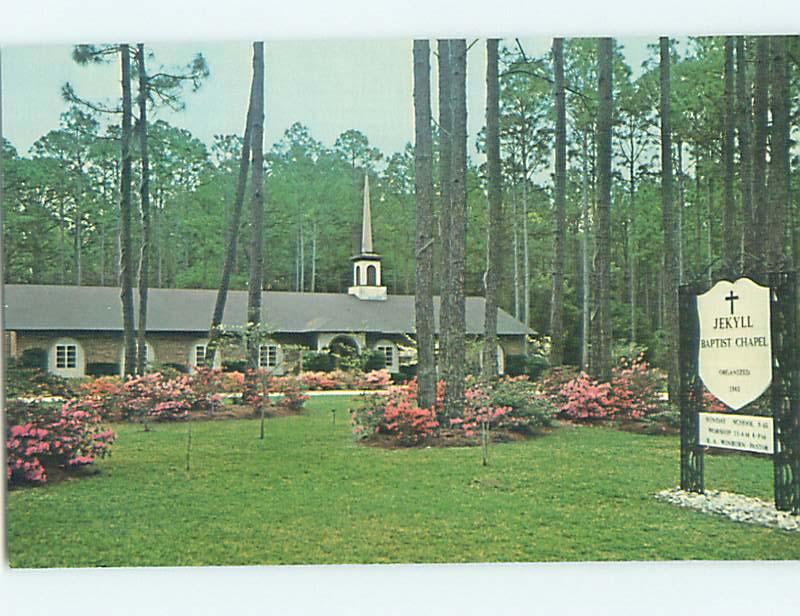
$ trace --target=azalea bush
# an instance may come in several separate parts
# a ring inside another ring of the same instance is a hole
[[[118,403],[123,419],[131,420],[150,421],[173,421],[186,419],[191,409],[198,401],[198,397],[192,389],[188,375],[182,375],[172,379],[165,378],[160,372],[133,377],[124,382],[121,396]]]
[[[81,397],[90,399],[96,402],[99,407],[102,416],[107,419],[115,419],[120,417],[120,402],[125,394],[124,387],[124,382],[121,377],[113,376],[105,376],[92,379],[79,385],[79,390]]]
[[[359,377],[355,384],[357,388],[371,390],[384,389],[392,385],[392,377],[390,372],[385,369],[380,369],[378,370],[373,370]]]
[[[58,467],[68,470],[87,465],[108,454],[115,437],[113,431],[100,427],[102,419],[99,404],[90,397],[57,404],[26,403],[19,401],[9,403],[6,408],[7,479],[11,485],[26,483],[45,483],[48,479],[48,471]]]
[[[612,371],[612,378],[610,382],[600,382],[583,373],[562,384],[556,394],[551,388],[547,394],[563,417],[575,420],[594,420],[607,419],[640,420],[660,413],[666,410],[667,405],[663,395],[666,389],[666,375],[662,371],[652,368],[641,355],[634,360],[623,358]]]
[[[472,437],[479,431],[482,422],[486,422],[489,428],[526,432],[550,424],[553,414],[552,406],[537,397],[535,389],[526,377],[507,378],[494,381],[477,381],[469,377],[465,383],[465,405],[462,413],[455,417],[444,417],[443,411],[445,387],[445,381],[438,381],[436,401],[432,409],[421,408],[418,404],[418,391],[416,379],[402,385],[389,387],[386,393],[365,396],[361,405],[352,411],[352,421],[354,433],[358,438],[366,438],[376,434],[390,435],[401,444],[419,444],[444,431],[457,435]]]
[[[330,372],[317,371],[315,372],[303,372],[298,377],[307,389],[316,390],[328,390],[343,389],[342,384],[334,377],[334,373]]]
[[[389,435],[402,444],[418,444],[428,439],[437,433],[439,426],[436,409],[421,409],[417,404],[417,392],[416,381],[404,385],[390,387],[386,393],[364,396],[363,404],[352,411],[351,418],[354,434],[359,438],[365,438],[375,434]]]
[[[273,406],[286,411],[300,411],[308,397],[306,384],[297,376],[276,376],[265,370],[250,370],[245,374],[242,398],[243,403],[250,405],[257,411],[264,407]],[[271,397],[270,394],[278,394]]]

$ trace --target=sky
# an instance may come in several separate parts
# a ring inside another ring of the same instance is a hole
[[[291,124],[298,121],[309,127],[312,135],[331,147],[339,134],[354,127],[367,135],[371,143],[388,155],[403,149],[414,137],[412,93],[412,39],[387,39],[323,40],[301,41],[297,39],[265,42],[266,98],[265,138],[268,144],[276,143]],[[61,87],[68,81],[81,97],[97,101],[119,99],[119,64],[80,66],[71,61],[71,45],[6,46],[2,54],[4,134],[21,153],[26,153],[35,140],[58,125],[60,115],[67,107],[61,96]],[[211,74],[198,91],[185,90],[185,110],[178,112],[162,109],[153,114],[189,131],[209,145],[215,134],[242,134],[251,76],[251,44],[243,42],[214,42],[210,43],[153,44],[148,47],[156,55],[149,62],[150,73],[162,65],[169,67],[186,63],[199,51],[207,60]],[[471,46],[468,56],[468,100],[469,144],[474,157],[475,139],[484,122],[485,92],[485,42],[481,39]],[[645,46],[654,39],[632,38],[621,39],[630,64],[636,69],[649,53]],[[546,54],[552,39],[541,37],[521,39],[527,56]],[[432,83],[437,83],[434,57]],[[434,110],[437,102],[433,87]]]

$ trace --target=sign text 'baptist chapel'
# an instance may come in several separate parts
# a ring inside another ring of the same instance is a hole
[[[698,369],[701,379],[711,393],[735,411],[757,399],[768,387],[772,378],[770,311],[770,288],[759,285],[748,278],[741,278],[734,282],[721,280],[707,292],[697,297],[697,304],[700,328],[699,333]]]

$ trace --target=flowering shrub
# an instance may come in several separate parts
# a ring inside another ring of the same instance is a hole
[[[221,393],[227,392],[241,391],[244,379],[243,374],[236,372],[225,372],[219,369],[207,367],[198,367],[188,378],[188,385],[192,392],[192,408],[210,413],[217,411],[221,408],[223,399]]]
[[[307,388],[300,378],[292,376],[275,376],[264,370],[250,371],[245,374],[245,383],[242,396],[243,403],[253,406],[255,410],[272,405],[287,411],[297,411],[301,409],[308,398],[305,392]],[[277,396],[270,400],[270,394],[282,394]]]
[[[122,394],[118,403],[124,419],[139,419],[143,421],[171,421],[185,419],[188,415],[189,411],[198,400],[197,396],[190,386],[188,375],[182,375],[173,379],[165,379],[161,373],[156,372],[128,379],[123,385]]]
[[[384,389],[388,387],[392,384],[392,377],[390,372],[385,369],[371,371],[360,377],[356,382],[356,388],[372,390],[379,389]]]
[[[664,410],[665,405],[661,395],[666,385],[666,376],[662,371],[651,368],[641,356],[632,362],[624,357],[612,372],[612,380],[608,383],[597,382],[584,373],[563,384],[558,394],[550,396],[562,415],[576,420],[615,419],[641,419]]]
[[[537,398],[533,386],[526,377],[500,379],[494,382],[484,382],[468,379],[466,383],[464,411],[460,416],[448,418],[445,425],[440,424],[443,407],[445,387],[444,381],[437,382],[437,400],[432,410],[419,408],[417,383],[415,379],[403,385],[389,387],[386,393],[364,396],[364,403],[352,411],[352,422],[355,435],[362,439],[374,434],[389,434],[402,444],[418,444],[439,433],[442,428],[454,433],[469,437],[475,436],[483,421],[488,422],[489,428],[522,431],[528,431],[534,427],[548,425],[553,413],[549,404]]]
[[[7,452],[7,478],[11,484],[31,482],[42,483],[47,482],[47,469],[56,467],[73,468],[93,463],[96,459],[107,455],[115,437],[111,430],[102,430],[98,424],[101,420],[100,408],[96,401],[89,399],[69,400],[62,405],[42,405],[35,403],[14,403],[7,406],[6,448]]]
[[[81,397],[90,399],[94,401],[99,405],[101,414],[105,418],[115,417],[119,410],[119,404],[124,394],[123,382],[120,377],[112,376],[103,376],[81,384],[79,388]]]
[[[291,376],[286,376],[282,377],[272,377],[269,388],[270,393],[277,393],[282,395],[275,400],[273,404],[282,409],[289,411],[296,411],[301,410],[308,397],[305,393],[306,389],[305,385],[299,378]]]
[[[353,411],[351,418],[355,435],[361,439],[374,434],[389,434],[402,444],[417,444],[434,435],[440,426],[434,409],[422,409],[417,406],[417,394],[416,381],[405,385],[390,387],[388,392],[378,395],[365,396],[364,404]]]
[[[537,393],[544,399],[549,401],[555,405],[560,405],[563,401],[561,390],[567,383],[579,377],[581,373],[576,367],[570,366],[559,366],[546,371],[538,383]]]
[[[312,390],[332,390],[341,388],[339,382],[334,378],[332,373],[317,371],[319,372],[303,372],[298,377],[305,387]]]

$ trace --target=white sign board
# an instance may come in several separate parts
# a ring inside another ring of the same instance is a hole
[[[705,293],[696,297],[699,320],[699,344],[698,367],[700,378],[711,393],[735,411],[758,398],[768,387],[772,379],[771,336],[770,323],[770,288],[759,285],[748,278],[740,278],[734,282],[720,281]]]
[[[699,444],[706,446],[739,450],[770,454],[774,454],[773,419],[769,417],[730,414],[710,413],[699,413]]]

